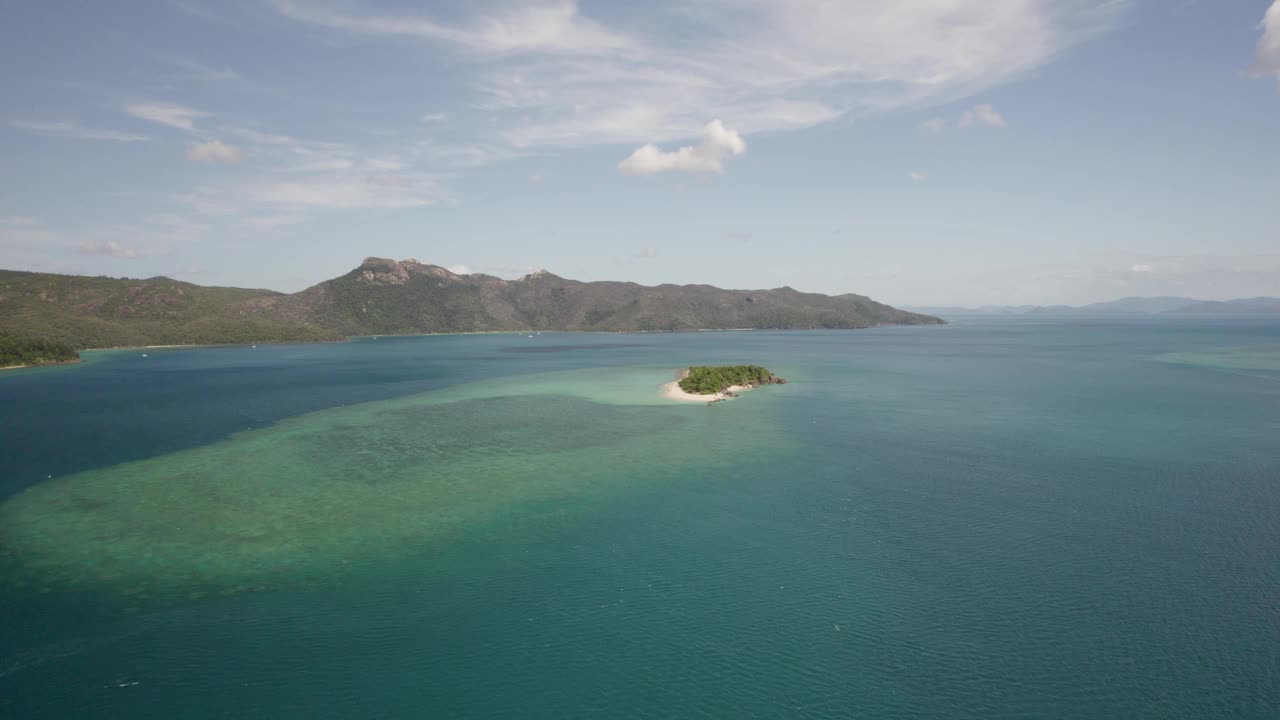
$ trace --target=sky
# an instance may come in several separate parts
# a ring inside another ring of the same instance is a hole
[[[137,0],[127,3],[7,0],[0,9],[0,268],[129,277],[166,276],[197,283],[295,291],[351,270],[366,256],[404,258],[511,278],[542,268],[575,279],[854,292],[899,305],[1078,304],[1134,295],[1184,295],[1208,300],[1280,294],[1280,0],[688,0],[684,2],[316,0]]]

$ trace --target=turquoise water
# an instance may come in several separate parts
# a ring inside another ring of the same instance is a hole
[[[1031,321],[1019,319],[847,332],[503,335],[365,339],[345,344],[109,352],[78,366],[5,372],[0,385],[0,716],[20,718],[418,718],[1277,717],[1280,698],[1280,324],[1254,321]],[[663,400],[657,389],[681,365],[761,363],[793,381],[710,407]]]

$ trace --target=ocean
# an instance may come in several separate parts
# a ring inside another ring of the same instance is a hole
[[[1074,318],[961,318],[949,326],[836,331],[490,335],[362,338],[347,343],[88,352],[83,364],[0,373],[0,718],[1277,718],[1280,702],[1280,322],[1254,319]],[[665,400],[658,390],[682,366],[759,363],[791,381],[710,406]]]

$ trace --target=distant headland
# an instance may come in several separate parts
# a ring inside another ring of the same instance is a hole
[[[757,290],[725,290],[706,285],[664,285],[650,287],[628,282],[581,282],[538,271],[511,281],[485,274],[462,274],[414,260],[368,259],[346,274],[290,295],[269,290],[201,286],[164,277],[141,279],[78,276],[0,270],[0,333],[25,340],[61,343],[75,349],[149,346],[334,341],[356,336],[519,331],[659,332],[734,329],[854,329],[888,325],[941,325],[939,318],[903,311],[854,293],[834,296],[801,292],[788,287]]]

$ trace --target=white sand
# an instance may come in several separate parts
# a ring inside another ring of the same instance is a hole
[[[685,369],[678,372],[676,380],[662,386],[663,395],[669,399],[681,401],[708,402],[727,399],[729,396],[724,392],[707,395],[689,393],[680,388],[679,381],[687,377],[689,371]],[[728,387],[727,392],[736,394],[752,388],[737,385]]]

